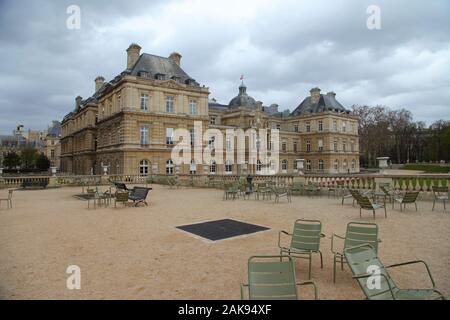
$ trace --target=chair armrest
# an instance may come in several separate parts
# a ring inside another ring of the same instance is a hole
[[[278,240],[278,244],[279,248],[282,248],[281,243],[281,235],[284,234],[290,236],[291,236],[293,235],[287,232],[282,230],[283,231],[279,231]]]
[[[389,289],[393,299],[396,300],[395,296],[388,278],[385,274],[381,273],[379,275],[383,277],[388,285]],[[374,276],[374,274],[368,273],[364,273],[366,274],[355,275],[357,276],[352,276],[353,279],[361,279],[368,278],[372,276]]]
[[[298,286],[305,286],[309,285],[313,286],[314,290],[315,301],[316,300],[318,300],[318,291],[317,287],[313,281],[304,281],[306,282],[297,283]]]
[[[345,240],[345,237],[340,236],[334,233],[333,232],[331,239],[331,252],[334,254],[338,254],[342,255],[342,253],[340,253],[334,250],[334,237],[344,240]]]
[[[241,300],[244,300],[244,287],[248,287],[250,285],[242,283],[241,282],[240,288]]]
[[[422,260],[416,260],[412,261],[409,261],[407,262],[390,265],[385,267],[386,269],[391,268],[393,268],[408,265],[420,263],[422,263],[425,267],[429,276],[430,280],[432,284],[433,290],[435,287],[435,283],[430,271],[430,270],[426,262]]]

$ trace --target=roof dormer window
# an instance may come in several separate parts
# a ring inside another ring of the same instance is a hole
[[[160,73],[156,73],[158,74],[155,74],[155,79],[160,80],[164,80],[165,78],[165,74]]]

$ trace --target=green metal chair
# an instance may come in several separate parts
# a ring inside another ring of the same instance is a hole
[[[432,188],[433,192],[433,197],[434,195],[432,211],[434,211],[436,201],[443,201],[443,206],[445,211],[446,207],[445,202],[448,201],[450,201],[450,197],[449,188],[447,187],[434,187]]]
[[[361,195],[357,189],[347,189],[348,191],[348,193],[343,195],[342,198],[341,202],[342,206],[344,204],[344,200],[348,199],[352,199],[353,201],[352,205],[354,206],[355,202],[358,202],[358,200],[360,196]]]
[[[238,196],[239,198],[239,191],[240,193],[239,186],[235,183],[229,183],[224,185],[224,193],[223,200],[228,200],[230,196],[231,198],[231,199],[235,200]]]
[[[97,205],[98,204],[101,208],[101,206],[103,202],[106,208],[108,201],[108,200],[110,197],[103,192],[98,190],[98,188],[94,189],[89,189],[87,190],[88,198],[88,210],[90,207],[90,201],[93,200],[94,202],[94,209],[96,209]]]
[[[316,183],[311,183],[311,182],[306,185],[304,189],[307,195],[313,196],[316,195],[320,196],[320,193],[321,189],[320,185]]]
[[[297,194],[295,193],[302,195],[304,191],[304,183],[300,182],[293,182],[292,187],[291,185],[290,190],[291,194]]]
[[[279,203],[279,199],[282,197],[286,197],[289,203],[291,202],[291,196],[290,191],[288,188],[284,187],[271,187],[271,193],[274,194],[275,198],[275,203]]]
[[[248,284],[241,284],[241,299],[244,299],[244,288],[248,288],[248,296],[249,300],[298,300],[299,296],[297,287],[309,285],[314,288],[315,299],[318,300],[318,291],[314,281],[309,281],[297,283],[296,279],[294,262],[291,256],[251,256],[248,261]]]
[[[358,203],[360,207],[360,219],[362,216],[362,210],[368,210],[373,212],[373,217],[375,220],[375,213],[377,209],[384,208],[385,214],[385,218],[387,218],[387,214],[386,205],[372,202],[370,200],[367,196],[360,195],[358,199]]]
[[[321,233],[322,227],[321,221],[315,220],[299,219],[295,221],[292,234],[285,231],[279,231],[278,245],[280,249],[280,255],[287,254],[295,258],[305,259],[309,260],[309,265],[308,269],[309,279],[311,279],[311,275],[312,253],[319,253],[320,257],[321,268],[323,268],[323,262],[322,253],[320,250],[320,239],[326,236]],[[282,233],[291,237],[291,241],[289,246],[282,246],[281,241],[281,237]]]
[[[435,283],[428,266],[424,261],[420,260],[411,261],[392,265],[385,267],[377,255],[377,251],[369,244],[362,244],[354,247],[349,247],[344,250],[344,254],[348,264],[353,274],[353,278],[357,280],[367,299],[374,300],[419,300],[432,298],[446,300],[441,292],[436,289]],[[419,263],[423,264],[427,271],[432,287],[425,289],[402,289],[397,286],[388,271],[392,268],[408,265],[416,264]]]
[[[7,207],[8,209],[12,208],[12,201],[13,191],[15,190],[8,190],[8,196],[5,198],[0,198],[0,205],[1,207],[1,202],[4,201],[7,203]]]
[[[127,192],[119,192],[119,191],[115,193],[115,201],[114,206],[117,207],[117,202],[122,203],[124,207],[129,200],[129,193]]]
[[[336,283],[336,264],[339,263],[341,264],[341,270],[343,270],[344,263],[346,260],[344,254],[345,249],[351,247],[363,244],[368,244],[372,245],[375,250],[378,251],[378,243],[382,241],[378,239],[378,228],[377,224],[370,223],[351,222],[347,224],[347,228],[345,237],[343,237],[334,233],[332,234],[331,243],[331,250],[334,256],[333,261],[333,282]],[[338,251],[338,250],[334,248],[334,239],[336,238],[344,240],[343,249],[342,251]]]
[[[402,211],[402,204],[404,209],[406,210],[406,204],[414,204],[415,206],[416,212],[417,210],[417,205],[416,201],[419,194],[419,191],[408,191],[403,197],[395,198],[392,204],[392,208],[394,209],[394,204],[399,202],[401,211]]]

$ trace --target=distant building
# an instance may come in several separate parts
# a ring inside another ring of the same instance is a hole
[[[46,135],[44,139],[44,153],[50,161],[52,167],[60,168],[61,164],[61,146],[60,142],[61,136],[61,123],[54,120],[48,130]]]
[[[108,165],[110,174],[173,174],[178,173],[191,174],[207,172],[211,174],[244,174],[242,164],[201,164],[192,159],[191,163],[175,167],[170,153],[174,145],[172,139],[174,128],[184,128],[193,131],[194,121],[201,122],[203,130],[214,128],[223,132],[227,129],[279,129],[280,148],[279,163],[280,173],[291,174],[297,172],[297,159],[304,159],[304,171],[311,173],[336,173],[359,172],[359,146],[357,118],[338,102],[334,92],[322,94],[320,88],[313,88],[293,112],[286,111],[280,112],[276,104],[265,106],[250,96],[244,83],[240,84],[238,95],[227,104],[220,104],[215,99],[209,100],[209,88],[200,85],[181,68],[181,54],[173,53],[167,58],[145,53],[140,54],[141,47],[133,43],[127,50],[127,60],[126,69],[108,83],[102,76],[95,79],[95,93],[87,99],[76,97],[74,110],[65,116],[62,122],[61,153],[61,171],[76,174],[101,173],[101,164]],[[261,174],[261,165],[257,164],[244,169],[246,173]]]

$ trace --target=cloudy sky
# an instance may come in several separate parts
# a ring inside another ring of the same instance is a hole
[[[0,0],[0,134],[7,134],[19,123],[38,129],[46,128],[52,119],[60,119],[74,108],[74,99],[78,94],[85,98],[93,94],[95,77],[102,74],[108,81],[126,68],[126,49],[132,41],[140,44],[144,52],[167,56],[174,50],[182,54],[182,66],[189,75],[210,88],[211,96],[226,104],[237,93],[240,75],[244,74],[249,94],[266,105],[277,102],[282,110],[295,108],[309,93],[310,88],[317,86],[324,91],[335,91],[340,102],[349,108],[352,104],[385,105],[395,108],[403,107],[412,111],[415,119],[430,122],[439,119],[450,119],[450,2],[445,0],[421,1],[401,0],[295,1],[232,0],[222,1],[201,0],[171,1],[104,0],[88,1]],[[66,22],[70,15],[66,12],[69,5],[78,5],[82,11],[80,29],[68,29]],[[367,26],[367,9],[372,4],[380,7],[381,29],[369,30]]]

